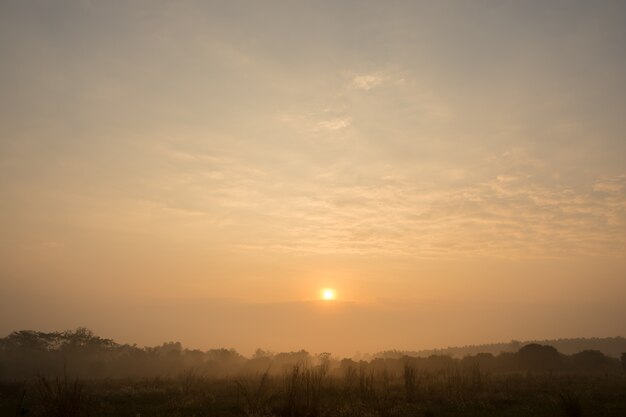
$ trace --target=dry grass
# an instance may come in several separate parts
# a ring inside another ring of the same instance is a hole
[[[326,367],[301,363],[282,372],[262,372],[221,379],[189,373],[173,378],[134,380],[80,381],[68,378],[54,379],[41,378],[26,386],[28,393],[23,397],[23,384],[5,390],[11,396],[5,408],[0,395],[0,415],[15,415],[16,405],[30,409],[32,417],[71,417],[88,415],[92,417],[134,417],[138,414],[144,417],[202,417],[218,416],[281,417],[350,417],[379,416],[383,417],[426,416],[534,416],[538,417],[598,415],[609,417],[623,417],[626,413],[626,375],[601,376],[563,375],[484,374],[475,368],[462,369],[453,367],[439,372],[421,370],[409,363],[402,369],[373,368],[359,364],[341,369],[330,370]],[[5,389],[0,383],[0,393]]]
[[[40,407],[37,414],[43,417],[82,417],[86,415],[86,402],[84,386],[78,379],[71,379],[66,376],[62,378],[56,378],[53,380],[40,376],[37,381],[37,392],[40,398]]]

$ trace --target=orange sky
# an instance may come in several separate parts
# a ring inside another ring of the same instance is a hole
[[[626,269],[626,146],[623,110],[626,106],[626,6],[618,2],[425,2],[240,2],[166,1],[103,2],[70,0],[52,3],[9,1],[0,4],[0,293],[0,334],[19,329],[55,330],[83,326],[123,342],[150,344],[176,339],[193,348],[234,347],[247,354],[260,347],[277,351],[301,349],[347,354],[385,349],[414,349],[517,339],[625,335]],[[335,288],[337,301],[319,302],[321,288]]]

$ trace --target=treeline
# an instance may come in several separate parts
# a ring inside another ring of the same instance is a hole
[[[554,346],[533,343],[522,346],[515,352],[505,352],[495,355],[491,353],[478,353],[458,359],[447,355],[431,355],[427,357],[414,357],[406,355],[398,357],[377,357],[367,362],[333,358],[330,354],[312,355],[305,351],[281,353],[276,354],[258,349],[252,357],[247,358],[232,349],[212,349],[207,351],[184,349],[179,342],[171,342],[155,347],[138,347],[134,345],[121,344],[95,335],[88,329],[80,328],[73,331],[56,332],[18,331],[0,339],[0,379],[7,380],[27,379],[36,376],[55,376],[70,375],[83,378],[122,378],[172,376],[190,372],[212,377],[222,377],[245,374],[281,374],[296,366],[323,367],[330,373],[341,375],[352,372],[375,372],[382,371],[401,374],[409,368],[419,372],[439,372],[518,373],[522,372],[543,373],[620,373],[626,371],[626,353],[622,353],[620,359],[608,356],[597,350],[586,350],[570,355],[561,354]]]
[[[596,350],[601,352],[608,356],[620,358],[621,353],[626,352],[626,338],[622,337],[606,337],[604,338],[571,338],[521,341],[513,340],[507,343],[495,343],[489,344],[461,346],[415,351],[400,351],[396,350],[384,351],[376,354],[375,357],[392,358],[399,358],[404,356],[423,357],[427,357],[433,355],[445,355],[460,358],[470,355],[475,355],[479,353],[489,353],[497,355],[503,352],[516,352],[523,346],[530,344],[535,344],[548,345],[552,346],[562,353],[570,355],[586,350]]]

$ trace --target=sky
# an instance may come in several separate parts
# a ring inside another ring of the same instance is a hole
[[[1,0],[0,11],[0,335],[21,329],[52,331],[85,326],[119,342],[153,346],[173,339],[193,348],[232,347],[247,355],[259,348],[275,351],[305,350],[345,355],[389,349],[416,349],[517,340],[626,335],[626,117],[626,3],[619,1],[264,1],[69,1]],[[323,288],[335,289],[336,300],[319,300]]]

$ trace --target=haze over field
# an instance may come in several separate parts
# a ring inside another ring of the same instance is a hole
[[[626,335],[626,320],[626,3],[617,1],[432,2],[328,1],[67,1],[0,1],[0,337],[16,329],[59,330],[84,326],[122,342],[153,345],[175,339],[192,348],[233,347],[247,355],[259,347],[274,351],[305,350],[343,355],[392,349],[410,350],[501,341]],[[334,299],[322,300],[323,289],[334,289]]]

